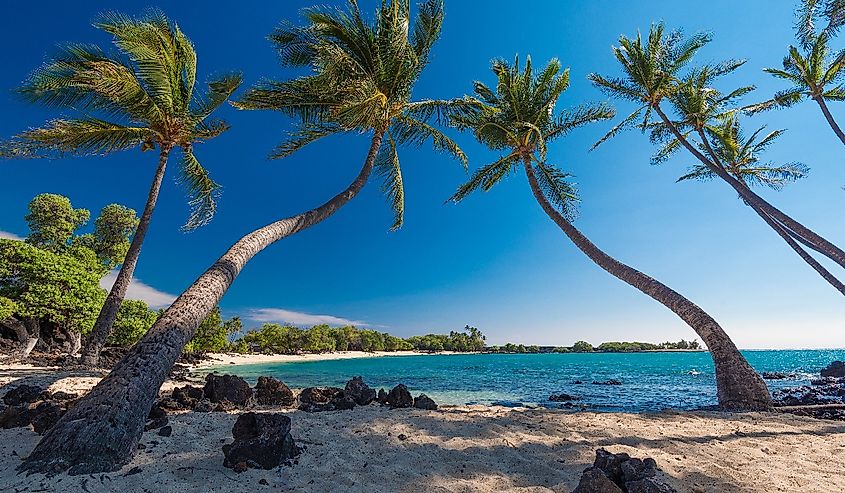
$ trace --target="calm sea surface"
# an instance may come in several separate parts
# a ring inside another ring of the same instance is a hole
[[[350,377],[360,375],[373,388],[383,387],[388,390],[400,382],[406,384],[414,395],[423,392],[443,404],[496,404],[513,405],[517,403],[558,406],[547,401],[550,394],[563,392],[579,397],[590,409],[612,411],[644,411],[670,408],[687,409],[717,404],[713,364],[708,352],[668,352],[660,353],[525,354],[490,354],[407,356],[217,367],[216,371],[241,375],[253,384],[261,374],[274,376],[294,388],[314,386],[342,386]],[[767,382],[772,390],[805,384],[834,359],[845,360],[845,350],[778,350],[774,351],[744,351],[746,358],[757,371],[795,373],[796,379]],[[622,386],[593,385],[592,381],[605,381],[609,379],[621,380]],[[579,380],[584,384],[572,383]]]

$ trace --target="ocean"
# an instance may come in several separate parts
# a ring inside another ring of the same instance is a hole
[[[642,353],[498,354],[419,355],[285,363],[221,366],[215,371],[242,376],[253,384],[261,374],[276,377],[292,388],[316,386],[343,386],[350,377],[360,375],[372,387],[389,389],[401,382],[415,395],[425,393],[440,404],[529,405],[558,407],[562,404],[548,401],[549,395],[563,392],[579,398],[574,402],[592,410],[638,412],[668,409],[693,409],[717,404],[714,371],[709,352],[649,352]],[[771,390],[807,384],[819,375],[819,370],[835,360],[845,360],[845,350],[756,350],[742,352],[757,372],[783,372],[795,375],[792,379],[766,381]],[[591,382],[603,382],[611,379],[622,381],[622,385],[596,385]]]

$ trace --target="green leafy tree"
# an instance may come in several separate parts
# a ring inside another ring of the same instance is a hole
[[[613,110],[603,105],[586,105],[573,110],[558,110],[556,103],[569,84],[568,71],[561,72],[561,64],[555,59],[535,74],[529,60],[521,70],[518,61],[512,65],[500,60],[493,63],[493,72],[496,78],[495,90],[479,82],[475,82],[475,96],[482,108],[466,117],[452,119],[457,128],[471,131],[479,142],[503,154],[500,159],[475,171],[469,181],[458,189],[452,200],[460,201],[477,189],[488,191],[521,164],[525,172],[532,194],[545,213],[583,253],[605,271],[647,295],[670,310],[692,327],[711,347],[720,350],[714,357],[718,377],[717,382],[719,402],[725,408],[768,409],[771,405],[771,398],[763,381],[748,363],[716,321],[697,305],[657,280],[611,257],[592,242],[572,224],[576,211],[577,191],[568,174],[546,161],[547,145],[569,132],[588,123],[608,119],[614,115]],[[681,64],[691,50],[682,45],[672,47],[672,53],[681,53],[664,65],[647,65],[642,69],[651,71],[647,79],[648,86],[660,87],[673,81],[669,69]],[[612,85],[626,91],[634,89],[625,81],[611,81]],[[658,35],[652,34],[648,45],[660,46]],[[626,50],[633,45],[624,37],[620,42]],[[651,111],[652,105],[647,100],[645,112]],[[619,60],[627,60],[620,51]]]
[[[577,341],[572,347],[572,352],[593,352],[594,348],[591,344],[585,341]]]
[[[103,208],[95,221],[95,228],[93,233],[84,235],[74,238],[74,243],[79,243],[89,248],[95,252],[107,271],[112,269],[123,262],[129,249],[133,232],[137,229],[139,220],[134,210],[118,204],[109,204]]]
[[[62,47],[59,53],[34,72],[19,91],[26,100],[53,108],[68,109],[78,113],[77,117],[52,120],[42,127],[26,131],[15,138],[19,145],[34,153],[86,155],[102,155],[134,148],[145,150],[158,148],[158,162],[145,207],[115,282],[100,313],[83,358],[86,364],[96,364],[101,349],[109,334],[133,274],[158,196],[170,153],[177,149],[181,151],[179,179],[187,191],[192,210],[184,229],[191,229],[204,225],[214,215],[219,188],[194,155],[194,145],[213,138],[229,128],[223,121],[210,119],[210,115],[235,91],[243,79],[237,73],[212,80],[204,93],[197,89],[197,56],[193,46],[183,32],[160,12],[151,11],[142,17],[134,18],[115,12],[104,14],[94,23],[95,27],[111,35],[118,53],[111,53],[91,44],[70,44]]]
[[[140,300],[128,300],[123,300],[114,324],[113,329],[108,339],[108,343],[113,345],[126,347],[134,345],[149,329],[158,317],[158,312],[149,308],[145,302]]]
[[[26,337],[27,344],[22,357],[26,357],[38,341],[42,324],[49,323],[56,325],[79,341],[79,336],[90,331],[105,295],[99,287],[100,269],[98,260],[94,252],[86,249],[75,249],[73,253],[54,253],[20,241],[0,239],[0,297],[11,302],[4,302],[4,311],[13,310],[11,317],[0,317],[0,323],[11,327],[21,338]]]
[[[220,352],[226,349],[230,343],[229,337],[241,331],[243,325],[238,317],[223,321],[219,308],[215,308],[209,315],[200,325],[192,338],[185,347],[185,352],[196,353]]]
[[[412,144],[431,139],[436,147],[463,157],[457,146],[428,122],[436,116],[444,116],[442,101],[410,102],[413,87],[428,62],[430,51],[439,36],[443,18],[443,0],[427,0],[421,4],[412,22],[408,0],[385,0],[377,11],[375,22],[364,19],[356,2],[350,1],[346,10],[319,8],[306,11],[306,27],[285,25],[271,36],[287,66],[310,69],[311,75],[256,88],[240,101],[239,106],[273,109],[301,118],[300,133],[281,147],[281,154],[333,132],[371,133],[370,147],[360,173],[346,189],[315,209],[271,223],[242,237],[168,307],[144,338],[113,368],[109,375],[71,409],[48,431],[19,469],[32,472],[50,471],[76,464],[75,473],[117,470],[130,460],[145,423],[146,414],[167,374],[200,324],[229,288],[245,264],[267,246],[316,224],[329,217],[360,192],[370,176],[387,133],[386,154],[379,159],[395,211],[404,202],[396,150],[401,142]]]
[[[64,252],[69,246],[75,231],[86,224],[90,217],[90,212],[85,209],[74,209],[67,197],[54,194],[44,193],[33,198],[29,205],[29,213],[24,217],[29,227],[30,232],[25,241],[38,248],[54,253]]]

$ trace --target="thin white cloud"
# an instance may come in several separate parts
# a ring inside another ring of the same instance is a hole
[[[164,308],[169,306],[176,298],[176,296],[156,289],[142,282],[138,279],[133,277],[127,290],[125,298],[145,301],[151,308]],[[100,285],[103,289],[110,290],[116,279],[117,275],[117,271],[112,271],[100,280]]]
[[[23,240],[23,238],[13,233],[0,230],[0,239],[22,240]]]
[[[321,315],[311,314],[275,308],[261,308],[248,310],[246,318],[258,322],[271,322],[284,323],[299,326],[308,326],[324,324],[339,326],[340,325],[345,325],[368,326],[366,322],[351,320],[330,315]]]

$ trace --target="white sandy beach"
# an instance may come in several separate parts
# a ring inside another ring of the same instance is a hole
[[[197,365],[196,368],[206,368],[230,364],[235,365],[261,364],[318,361],[363,358],[386,357],[395,357],[421,355],[433,355],[466,354],[446,351],[434,353],[415,351],[379,352],[349,351],[338,351],[327,353],[311,353],[291,355],[279,354],[248,354],[226,353],[210,353],[206,355],[208,359]]]
[[[645,414],[570,412],[555,410],[468,406],[429,411],[415,409],[391,410],[374,405],[352,410],[309,414],[288,409],[293,422],[292,435],[305,450],[294,466],[269,471],[251,470],[239,475],[223,467],[221,445],[231,441],[231,428],[238,413],[185,413],[169,416],[174,435],[164,438],[151,431],[141,439],[146,446],[126,467],[116,473],[71,477],[61,475],[53,478],[17,475],[14,469],[40,439],[30,428],[0,430],[0,491],[79,492],[172,492],[339,491],[386,492],[399,491],[472,492],[503,491],[540,492],[570,492],[577,484],[581,471],[592,462],[597,447],[656,460],[667,481],[682,492],[840,492],[845,464],[845,423],[770,413],[731,414],[698,412],[668,412]],[[13,372],[28,383],[50,384],[50,390],[81,391],[97,382],[97,376],[65,377],[38,369],[3,369],[4,375]],[[137,466],[141,473],[124,475]]]

